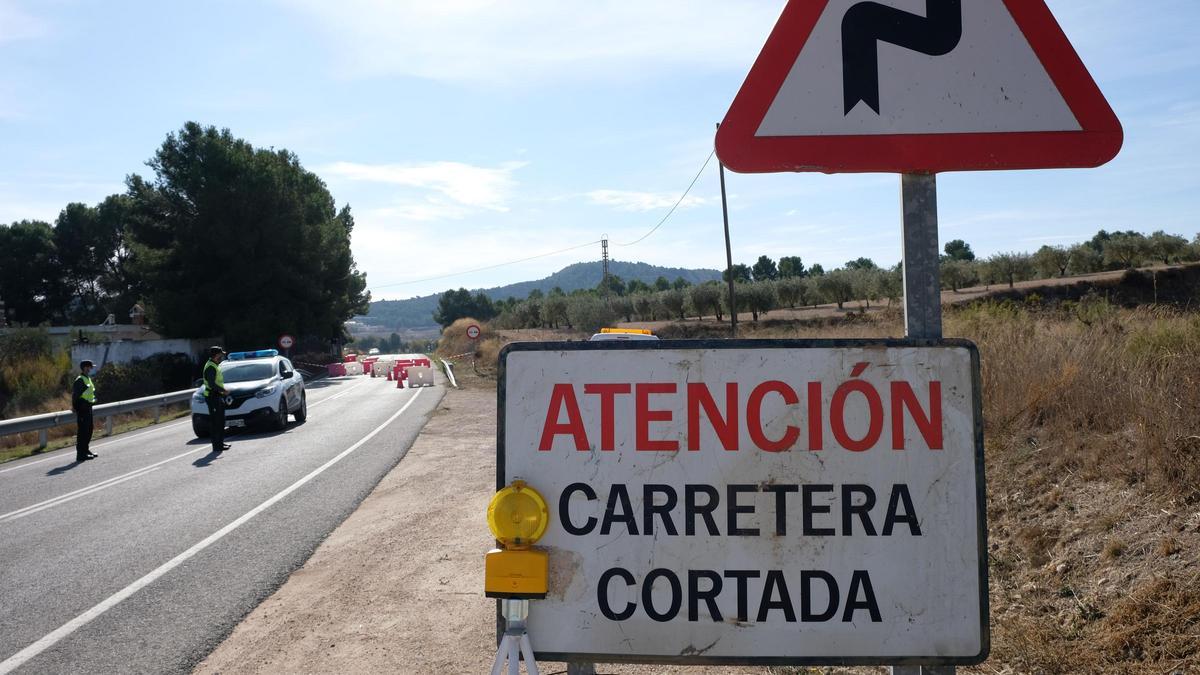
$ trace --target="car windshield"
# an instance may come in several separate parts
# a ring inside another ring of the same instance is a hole
[[[222,369],[224,380],[228,383],[245,382],[270,378],[275,374],[274,364],[270,362],[262,362],[260,363],[237,363]]]

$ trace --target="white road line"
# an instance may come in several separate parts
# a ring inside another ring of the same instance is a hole
[[[404,406],[363,438],[324,464],[253,509],[167,562],[81,614],[57,629],[0,663],[0,675],[6,675],[53,646],[77,630],[207,548],[307,483],[372,439],[408,409],[417,399],[423,390],[418,388]]]
[[[172,457],[167,459],[100,482],[5,514],[0,514],[0,522],[17,519],[38,511],[44,510],[72,500],[78,497],[95,492],[133,477],[141,472],[147,472],[155,469],[161,465],[204,450],[206,450],[202,447]],[[349,393],[362,384],[357,384],[338,394],[313,403],[310,407],[332,400]]]
[[[189,420],[184,420],[168,422],[142,433],[127,432],[134,435],[123,435],[110,441],[91,446],[96,449],[107,447],[119,443],[138,439],[162,431],[185,425]],[[42,459],[22,463],[18,466],[4,469],[0,469],[0,474],[14,471],[42,463],[61,459],[70,454],[69,452],[61,452],[55,455]],[[341,397],[358,387],[363,385],[360,382],[337,394],[310,403],[310,407]]]
[[[309,405],[312,407],[322,403],[334,400],[349,393],[355,389],[362,386],[364,383],[359,383],[351,386],[344,391],[312,403]]]
[[[40,511],[51,508],[107,488],[120,483],[140,477],[157,470],[159,466],[154,466],[126,476],[93,487],[84,491],[52,501],[52,503],[45,503],[39,506],[29,507],[21,511],[0,516],[0,520],[16,520]]]
[[[90,446],[94,449],[99,449],[120,443],[139,439],[153,434],[162,431],[170,430],[183,425],[189,420],[173,421],[143,432],[127,436],[123,434],[119,437],[110,441]],[[20,465],[5,469],[0,469],[0,474],[17,470],[30,466],[46,462],[64,459],[71,452],[61,452],[53,456],[38,460],[23,463]]]
[[[76,490],[17,510],[0,515],[0,521],[28,510],[57,502],[103,486],[113,482],[157,467],[161,465],[203,450],[208,448],[198,448],[174,456],[151,465],[139,468],[134,470]]]

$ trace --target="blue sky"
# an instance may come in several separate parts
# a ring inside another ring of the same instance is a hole
[[[69,201],[93,203],[122,188],[127,173],[148,173],[144,163],[167,134],[189,120],[228,128],[256,145],[292,149],[356,213],[355,253],[376,298],[401,298],[460,286],[483,287],[542,277],[574,261],[599,258],[598,245],[492,270],[426,282],[405,283],[610,238],[615,258],[675,266],[723,267],[724,257],[716,166],[710,164],[683,205],[661,229],[636,246],[618,246],[641,236],[665,214],[709,155],[713,133],[781,10],[783,0],[457,0],[290,0],[187,3],[54,0],[0,0],[0,223],[27,218],[51,219]],[[965,238],[980,255],[1081,240],[1101,228],[1169,231],[1193,238],[1200,228],[1200,48],[1194,44],[1200,6],[1196,0],[1048,0],[1051,8],[1125,126],[1125,147],[1114,161],[1100,169],[943,174],[939,179],[941,239]],[[734,259],[751,264],[759,255],[796,255],[831,268],[863,254],[888,265],[900,259],[898,176],[894,175],[728,174]]]

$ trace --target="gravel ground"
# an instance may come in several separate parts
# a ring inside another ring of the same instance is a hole
[[[494,604],[482,595],[482,557],[493,543],[485,525],[486,506],[494,492],[496,399],[494,390],[481,380],[478,389],[449,392],[403,461],[392,471],[287,583],[257,608],[197,669],[197,673],[334,673],[391,672],[416,673],[483,673],[489,670],[494,654]],[[601,665],[600,673],[764,673],[765,669]],[[565,664],[540,663],[542,673],[566,672]],[[777,673],[834,671],[793,671],[785,668]]]

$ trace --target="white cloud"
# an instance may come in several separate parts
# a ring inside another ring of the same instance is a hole
[[[642,212],[669,209],[679,200],[678,194],[612,190],[600,189],[589,192],[584,195],[593,203],[610,207],[625,211],[633,211]],[[685,208],[703,205],[712,201],[707,198],[690,195],[681,200],[680,208]]]
[[[439,292],[458,287],[474,288],[489,287],[544,277],[569,264],[587,259],[599,259],[599,244],[479,272],[458,274],[545,253],[574,247],[596,236],[585,228],[566,226],[550,230],[516,227],[510,225],[482,226],[469,220],[450,227],[434,223],[420,224],[400,221],[388,214],[373,210],[356,214],[353,246],[358,267],[368,273],[368,285],[375,299],[394,299]],[[427,281],[431,277],[442,277]]]
[[[507,203],[516,185],[512,173],[527,164],[523,162],[507,162],[495,169],[456,162],[441,161],[421,164],[365,164],[349,162],[337,162],[319,170],[320,174],[348,181],[382,183],[430,191],[436,194],[414,202],[405,202],[421,220],[435,218],[439,212],[455,218],[475,210],[508,211]]]
[[[22,10],[17,3],[7,0],[0,0],[0,43],[24,39],[40,37],[46,33],[46,26],[42,21]]]
[[[438,0],[344,0],[334,3],[323,0],[277,0],[280,4],[306,15],[326,37],[347,76],[405,75],[447,81],[510,85],[548,77],[637,77],[657,67],[689,64],[705,69],[745,69],[757,53],[782,8],[782,1],[730,2],[723,0],[595,0],[587,3],[556,0]]]

